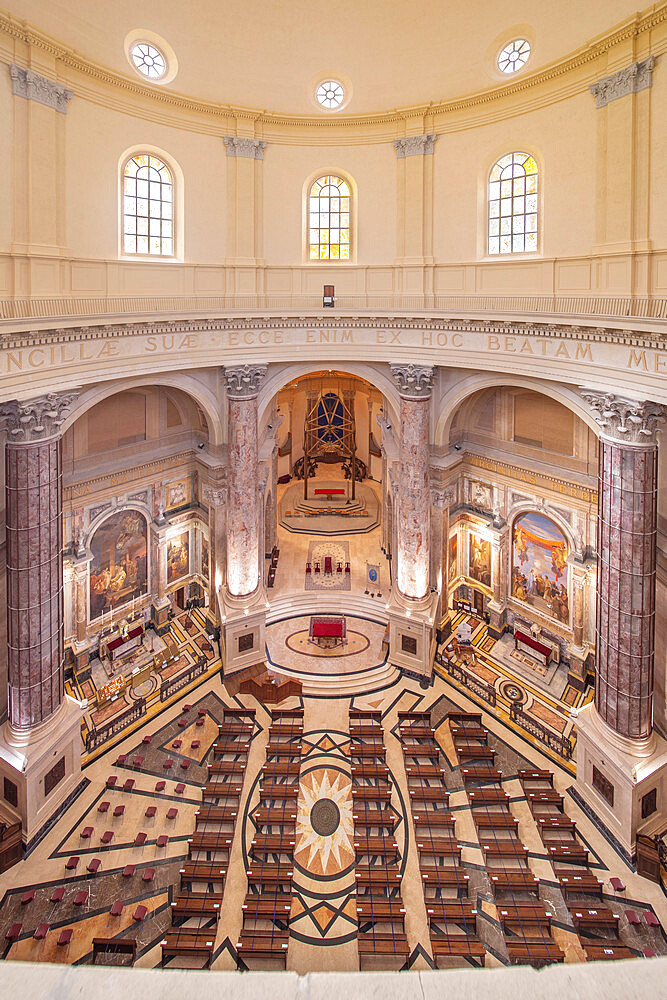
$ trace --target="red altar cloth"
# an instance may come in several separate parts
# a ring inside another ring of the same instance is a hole
[[[128,641],[133,639],[142,634],[144,630],[143,625],[138,626],[129,630],[126,638],[120,636],[110,641],[107,645],[108,650],[111,652]]]
[[[552,651],[551,647],[544,644],[535,639],[530,635],[523,632],[517,629],[514,633],[515,639],[520,641],[526,645],[540,653],[542,656],[549,657]]]
[[[342,638],[343,632],[343,625],[342,621],[330,621],[328,622],[314,622],[312,625],[312,633],[313,637],[318,638],[323,637]]]
[[[314,490],[314,494],[319,496],[320,495],[345,495],[345,488],[332,488],[328,489],[324,488],[317,488]]]

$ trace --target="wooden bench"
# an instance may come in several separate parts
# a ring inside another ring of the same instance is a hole
[[[356,882],[358,887],[369,887],[376,888],[380,887],[393,888],[397,887],[401,885],[402,877],[397,868],[381,865],[357,865],[355,871]]]
[[[203,803],[196,812],[195,816],[197,827],[201,824],[212,823],[220,824],[227,823],[234,823],[238,814],[238,810],[236,806],[219,806]]]
[[[383,740],[383,730],[381,724],[365,723],[361,723],[354,726],[351,722],[349,732],[351,738],[357,740],[369,738],[373,738],[379,740]]]
[[[584,944],[584,948],[586,955],[588,961],[593,961],[616,960],[636,957],[636,952],[619,942],[611,942],[590,943],[587,939]]]
[[[263,863],[258,866],[251,865],[246,873],[249,885],[274,886],[280,884],[291,883],[293,872],[293,866],[288,863]]]
[[[422,830],[417,835],[417,847],[420,857],[432,855],[438,857],[456,857],[460,862],[461,856],[462,848],[453,837],[442,837],[430,836]]]
[[[434,802],[443,805],[448,805],[449,799],[449,794],[443,786],[423,786],[420,788],[410,788],[408,789],[413,807],[418,802]]]
[[[261,857],[262,855],[274,853],[292,855],[295,843],[295,836],[293,832],[291,834],[287,831],[282,831],[279,833],[273,834],[265,833],[257,834],[253,840],[251,846],[251,852],[254,857]]]
[[[460,771],[465,785],[469,782],[486,782],[492,784],[500,784],[502,777],[500,770],[493,766],[462,766]]]
[[[541,967],[548,964],[564,962],[564,954],[560,947],[552,939],[543,937],[527,937],[522,934],[520,938],[514,939],[507,936],[506,941],[511,964],[526,964],[535,967]]]
[[[552,862],[556,861],[587,866],[589,863],[589,856],[586,848],[574,841],[570,841],[554,844],[547,841],[545,847]]]
[[[528,857],[528,852],[521,842],[514,838],[509,838],[506,840],[495,840],[488,843],[482,842],[480,846],[485,858],[486,863],[488,864],[488,859],[501,858],[514,858],[519,860],[524,863]]]
[[[449,721],[458,725],[471,724],[479,728],[482,728],[482,716],[478,713],[456,712],[449,712],[446,717]]]
[[[536,818],[541,833],[549,829],[555,829],[568,830],[572,832],[576,829],[576,823],[563,813],[555,816],[541,816]]]
[[[409,954],[408,942],[404,931],[388,931],[380,932],[373,930],[358,934],[357,943],[360,956],[376,955],[394,955],[407,958]]]
[[[242,786],[238,785],[236,779],[227,781],[217,780],[207,781],[202,788],[202,799],[203,803],[207,799],[224,799],[227,806],[235,805],[238,806]],[[219,775],[213,778],[219,777],[223,778]]]
[[[264,776],[261,781],[260,788],[260,796],[263,801],[294,800],[298,799],[299,789],[299,783],[280,783],[271,781],[270,777]]]
[[[92,964],[95,965],[99,956],[104,954],[121,955],[129,956],[131,965],[135,963],[137,951],[137,944],[135,939],[129,938],[116,938],[94,937],[92,940]]]
[[[502,926],[522,933],[526,926],[538,926],[546,928],[546,932],[550,931],[553,914],[546,910],[545,904],[538,902],[513,900],[497,903],[498,914]]]
[[[177,896],[176,900],[171,903],[172,918],[211,917],[218,917],[223,893],[191,892],[186,894]]]
[[[489,829],[499,829],[514,832],[518,826],[518,820],[508,812],[488,812],[480,809],[474,811],[472,815],[478,831]]]
[[[412,815],[415,830],[418,838],[424,835],[429,830],[441,830],[446,829],[454,831],[455,827],[455,819],[452,814],[444,810],[432,810],[424,812],[414,813]]]
[[[194,882],[199,882],[216,884],[224,886],[227,870],[219,862],[191,861],[187,861],[180,870],[181,882],[181,889],[185,885]]]
[[[365,801],[363,805],[355,804],[354,809],[358,811],[353,813],[353,818],[356,832],[357,828],[375,828],[393,831],[396,823],[396,815],[388,810],[376,809],[364,809]]]
[[[408,764],[406,761],[405,769],[408,780],[415,779],[421,780],[426,779],[430,780],[437,779],[443,781],[445,773],[445,769],[436,764],[424,764],[420,763]]]
[[[544,805],[548,805],[556,808],[563,813],[564,810],[563,797],[556,789],[550,788],[545,789],[526,791],[526,797],[532,812],[534,812],[536,806]]]
[[[167,932],[166,936],[161,943],[163,963],[176,957],[203,957],[205,961],[205,967],[209,966],[211,961],[215,939],[215,927],[204,931],[185,929],[177,929]]]
[[[507,891],[511,892],[520,891],[526,891],[537,892],[539,885],[539,879],[533,875],[532,871],[526,869],[514,870],[496,870],[488,869],[487,872],[494,888],[497,891]]]
[[[467,727],[455,726],[450,726],[450,731],[453,741],[464,741],[477,740],[486,743],[488,736],[488,731],[482,727],[477,727],[471,726]]]
[[[391,788],[387,784],[382,786],[352,786],[352,798],[356,808],[356,803],[361,801],[388,802],[391,800]]]
[[[430,938],[434,958],[440,958],[448,956],[456,957],[473,958],[481,962],[487,953],[483,945],[477,938],[462,934],[458,935],[442,934],[437,934],[431,931]]]
[[[285,833],[288,830],[294,830],[297,814],[293,805],[289,805],[285,807],[261,807],[257,809],[252,813],[252,817],[257,825],[280,825]]]
[[[279,756],[288,757],[300,757],[302,750],[302,744],[282,741],[278,741],[267,744],[266,753],[267,757]]]
[[[388,860],[396,860],[398,856],[398,846],[394,841],[381,836],[367,836],[359,835],[355,828],[354,841],[354,846],[357,857],[366,856],[381,856]]]
[[[455,747],[460,761],[475,760],[487,760],[493,762],[496,752],[495,750],[486,746],[476,745],[468,745],[462,746],[457,742]]]
[[[237,740],[224,737],[213,744],[212,750],[214,754],[227,754],[231,753],[236,754],[249,752],[251,744],[241,739]]]
[[[244,776],[247,764],[246,760],[213,760],[207,764],[209,775],[209,780],[217,776],[229,776],[235,778],[240,779]]]
[[[445,923],[452,923],[475,926],[477,911],[470,902],[457,899],[425,899],[426,910],[429,921]]]
[[[482,787],[467,790],[467,794],[469,799],[471,808],[474,809],[481,806],[501,806],[509,811],[509,795],[500,788],[491,787],[487,788]]]
[[[402,900],[399,898],[393,899],[358,896],[356,902],[357,915],[359,922],[370,920],[375,921],[383,921],[401,919],[405,913],[405,909]]]
[[[233,836],[231,832],[211,831],[213,832],[194,832],[187,842],[191,854],[197,851],[223,851],[230,852]]]
[[[614,914],[611,910],[606,907],[602,906],[594,908],[585,908],[581,906],[574,905],[570,905],[569,910],[577,932],[598,929],[611,930],[616,931],[619,922],[620,914]]]
[[[436,890],[441,889],[456,890],[458,895],[468,891],[469,877],[460,866],[438,866],[431,868],[425,868],[421,870],[421,877],[423,885]]]
[[[602,898],[603,885],[590,870],[584,871],[579,871],[554,867],[554,872],[560,884],[562,892],[567,897],[574,893],[593,895]]]
[[[242,906],[245,916],[252,918],[277,918],[286,919],[291,909],[292,898],[290,893],[268,892],[264,893],[248,893]]]

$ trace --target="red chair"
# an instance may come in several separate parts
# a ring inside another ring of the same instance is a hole
[[[173,807],[168,810],[166,814],[166,818],[170,820],[174,820],[178,814],[178,808]]]
[[[116,787],[118,781],[118,777],[116,775],[112,775],[107,778],[106,783],[106,787],[110,789]]]
[[[147,839],[147,834],[144,832],[138,832],[135,838],[134,846],[143,846]]]
[[[101,801],[98,806],[98,812],[102,813],[106,813],[110,806],[110,802],[106,801]]]
[[[145,735],[142,740],[142,743],[149,746],[152,741],[152,735]]]
[[[198,716],[201,718],[205,717],[208,713],[208,710],[205,708],[200,708],[198,711]]]
[[[65,869],[69,871],[75,870],[77,867],[80,859],[79,856],[71,856],[65,864]]]
[[[186,770],[188,770],[190,766],[190,761],[186,759],[185,759],[181,761],[181,769]]]
[[[161,780],[156,783],[155,787],[155,791],[158,792],[162,792],[165,790],[166,786],[166,782],[162,780]]]
[[[310,574],[312,573],[311,564],[312,563],[308,562],[306,564],[306,574]]]
[[[198,739],[191,741],[191,749],[199,749],[201,745],[201,741]]]
[[[73,901],[75,906],[80,906],[86,903],[88,898],[89,894],[88,890],[80,890],[76,895]]]
[[[320,563],[318,562],[315,563],[315,568],[314,570],[315,574],[320,574]]]
[[[617,892],[621,892],[625,891],[626,887],[620,878],[616,877],[611,877],[609,881],[613,889]]]
[[[146,811],[145,812],[145,817],[149,818],[153,818],[156,815],[157,809],[156,807],[151,805],[152,806],[147,807]]]
[[[167,769],[168,770],[172,768],[173,768],[174,763],[173,759],[168,759],[163,762],[163,769]]]
[[[127,755],[125,754],[120,754],[116,760],[115,762],[115,766],[123,766],[125,763],[127,759]]]
[[[180,739],[175,739],[172,743],[172,748],[177,749],[177,750],[181,748],[182,744],[182,740]]]
[[[345,573],[349,573],[351,572],[350,568],[350,564],[351,563],[347,562],[345,564]]]
[[[186,719],[182,718],[178,720],[178,726],[183,729],[187,727],[188,725],[188,720]]]
[[[146,868],[143,873],[142,877],[142,881],[147,882],[151,882],[154,880],[155,872],[155,868]]]
[[[138,905],[135,910],[133,914],[133,919],[139,922],[143,921],[147,914],[148,910],[146,906],[142,905]]]
[[[201,717],[196,720],[195,726],[199,728],[203,726],[205,722],[205,717]]]
[[[637,926],[641,925],[641,921],[635,910],[629,909],[624,911],[629,924]]]
[[[179,783],[176,785],[174,790],[176,794],[183,794],[185,790],[186,787],[184,783]]]
[[[92,835],[94,827],[90,826],[85,826],[80,834],[81,839],[90,839]]]
[[[66,946],[70,944],[73,934],[73,928],[64,928],[61,932],[57,940],[57,946]]]
[[[35,930],[33,934],[33,938],[37,940],[41,940],[46,937],[50,928],[50,924],[46,923],[40,923]]]
[[[123,815],[125,810],[125,805],[119,804],[114,809],[113,816],[117,818]]]
[[[24,905],[33,901],[35,896],[35,889],[31,889],[23,893],[21,900],[21,904]]]
[[[55,888],[50,898],[50,902],[54,903],[58,903],[62,901],[64,897],[65,892],[65,888],[61,886]]]
[[[134,876],[136,869],[136,864],[127,864],[124,868],[122,874],[123,877],[130,877]]]
[[[131,792],[135,784],[135,779],[128,778],[125,782],[122,789],[126,792]]]
[[[22,923],[13,923],[7,931],[5,935],[5,940],[11,941],[15,941],[19,938],[22,928]]]
[[[141,768],[143,764],[145,759],[144,756],[138,756],[134,758],[133,762],[133,766],[136,768]]]
[[[656,954],[654,950],[647,948],[645,949],[644,949],[642,953],[645,958],[651,958],[656,957]]]
[[[167,845],[169,838],[168,836],[163,834],[163,835],[158,836],[156,843],[158,848],[163,848]]]
[[[660,927],[660,921],[656,917],[653,912],[649,911],[644,911],[643,916],[645,922],[648,927]]]
[[[189,702],[183,705],[182,711],[185,713],[189,712],[192,708],[192,706]]]
[[[97,858],[93,858],[87,866],[87,871],[95,875],[99,870],[101,866],[101,860]]]
[[[124,906],[124,900],[115,900],[112,906],[110,911],[110,915],[117,917],[121,916]]]
[[[101,838],[102,843],[106,844],[110,844],[114,836],[114,832],[110,830],[106,830],[103,834]]]

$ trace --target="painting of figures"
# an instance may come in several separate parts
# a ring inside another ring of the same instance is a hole
[[[457,575],[457,547],[458,537],[455,532],[449,539],[448,576],[450,581],[454,580]]]
[[[538,512],[529,512],[519,516],[514,522],[513,537],[512,596],[565,624],[569,623],[567,543],[563,533],[553,521]]]
[[[202,536],[201,565],[201,571],[202,575],[205,579],[209,579],[209,543],[207,537],[203,535]]]
[[[476,534],[469,533],[469,576],[483,585],[490,588],[491,586],[491,546],[489,541],[481,539]]]
[[[90,547],[93,556],[90,571],[90,620],[98,618],[106,611],[124,604],[147,593],[147,523],[141,512],[125,510],[115,513],[104,521],[97,529],[92,537]]]
[[[167,546],[167,584],[168,586],[183,577],[189,575],[189,534],[187,531],[170,540]]]

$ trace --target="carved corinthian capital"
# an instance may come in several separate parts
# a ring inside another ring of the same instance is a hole
[[[595,419],[602,429],[604,436],[622,443],[637,444],[654,444],[656,440],[656,432],[664,417],[664,409],[662,405],[651,401],[636,401],[586,389],[580,389],[581,395],[591,408]]]
[[[390,367],[392,375],[396,383],[400,395],[410,397],[428,398],[431,394],[435,369],[431,366],[425,366],[410,364],[392,364]]]
[[[403,158],[418,155],[432,155],[434,151],[434,143],[437,137],[437,134],[425,134],[396,139],[393,142],[396,152],[397,158]]]
[[[33,100],[52,108],[61,113],[66,114],[68,101],[73,97],[73,91],[69,90],[63,86],[40,75],[29,69],[23,69],[12,63],[9,68],[12,81],[12,93],[28,100]]]
[[[7,440],[27,443],[60,435],[63,422],[79,392],[68,392],[52,393],[32,399],[20,401],[14,400],[0,405],[0,419],[7,431]]]
[[[248,137],[241,137],[233,136],[231,137],[223,137],[226,149],[227,156],[263,160],[264,156],[264,150],[267,144],[266,141]]]
[[[608,104],[628,94],[637,92],[652,86],[652,73],[655,63],[655,57],[651,56],[641,62],[635,62],[611,75],[603,78],[591,85],[589,89],[595,98],[597,108],[603,108]]]
[[[226,382],[226,389],[228,397],[239,398],[250,398],[258,394],[261,384],[267,372],[267,365],[238,365],[240,366],[225,367],[224,371]]]

